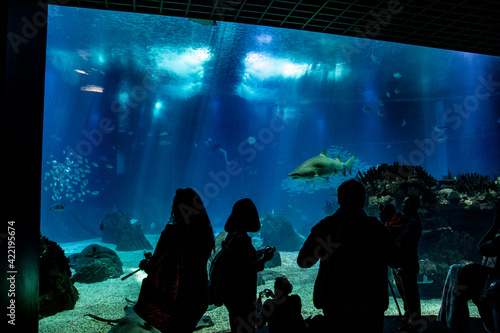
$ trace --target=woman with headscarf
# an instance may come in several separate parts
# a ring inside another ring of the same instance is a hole
[[[250,199],[246,198],[236,202],[228,219],[225,226],[225,230],[228,234],[225,241],[226,250],[228,251],[228,257],[231,258],[230,269],[225,278],[226,286],[223,298],[224,303],[229,313],[231,332],[254,332],[255,328],[255,317],[257,294],[257,272],[262,271],[266,262],[272,259],[274,253],[274,249],[269,247],[262,251],[256,251],[247,232],[256,232],[260,230],[260,222],[258,213],[254,204]]]
[[[148,260],[143,260],[139,266],[149,275],[143,280],[138,301],[134,309],[136,313],[150,324],[163,332],[169,332],[182,333],[193,332],[199,320],[207,309],[208,303],[208,288],[207,261],[214,247],[214,237],[212,228],[204,206],[198,194],[193,189],[178,189],[174,198],[170,220],[162,233],[152,257]]]

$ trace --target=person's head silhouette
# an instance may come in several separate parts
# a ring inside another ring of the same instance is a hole
[[[341,184],[338,189],[338,202],[341,207],[348,208],[362,209],[364,205],[366,198],[366,194],[364,186],[359,182],[353,179],[351,179]]]
[[[293,288],[292,284],[289,281],[286,277],[282,276],[275,279],[274,287],[275,291],[275,294],[278,295],[278,290],[283,295],[288,295],[292,292]]]
[[[234,231],[245,232],[256,232],[260,230],[260,222],[258,213],[256,208],[253,202],[250,199],[246,198],[238,201],[234,204],[231,215],[229,217],[225,225],[225,231],[229,233]]]
[[[404,214],[407,215],[409,214],[412,215],[416,214],[420,206],[420,198],[414,195],[410,195],[404,199],[404,203],[403,210]]]
[[[199,195],[191,188],[184,189],[177,189],[173,202],[170,221],[175,224],[185,226],[196,225],[203,222],[209,221],[207,213]]]

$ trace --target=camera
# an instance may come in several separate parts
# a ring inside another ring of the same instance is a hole
[[[269,289],[265,289],[259,293],[259,297],[263,297],[270,298],[274,296],[273,292]]]
[[[276,248],[274,247],[266,246],[264,250],[267,253],[274,253],[276,250]]]

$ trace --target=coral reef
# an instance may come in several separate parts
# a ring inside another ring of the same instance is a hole
[[[78,292],[71,280],[71,272],[68,259],[59,245],[45,237],[40,236],[40,263],[39,286],[39,317],[41,318],[53,315],[61,311],[73,309],[79,297]]]
[[[500,187],[498,180],[493,181],[487,176],[480,175],[476,173],[459,174],[455,177],[449,172],[447,176],[438,181],[437,191],[439,203],[443,205],[457,205],[466,210],[492,210],[500,206],[500,202],[498,192]]]
[[[420,166],[407,166],[396,162],[392,165],[384,164],[371,168],[365,172],[357,172],[356,179],[365,185],[367,192],[367,203],[365,207],[367,214],[374,216],[379,216],[379,205],[393,204],[400,212],[405,197],[410,194],[416,195],[421,198],[422,205],[419,212],[422,223],[423,231],[419,246],[419,256],[421,260],[421,269],[419,278],[421,295],[425,297],[439,297],[450,265],[474,262],[480,262],[481,258],[475,250],[475,245],[490,226],[496,209],[500,207],[500,198],[498,194],[500,179],[493,181],[488,177],[473,173],[454,176],[450,173],[439,180],[434,179]]]
[[[452,188],[456,190],[457,192],[466,194],[470,196],[474,196],[483,193],[488,193],[491,191],[498,191],[498,186],[495,181],[491,181],[488,176],[481,175],[477,173],[471,173],[459,174],[455,177],[448,171],[448,175],[443,177],[443,179],[439,182],[441,187]]]
[[[435,195],[431,188],[437,185],[436,179],[431,176],[420,166],[405,165],[395,162],[391,165],[385,163],[376,167],[372,167],[365,172],[358,171],[356,175],[356,179],[365,185],[368,199],[367,213],[371,215],[378,215],[378,208],[380,204],[392,204],[398,209],[402,209],[401,205],[405,197],[409,195],[415,195],[421,198],[424,203],[434,203]]]

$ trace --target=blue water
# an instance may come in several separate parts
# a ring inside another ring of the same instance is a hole
[[[141,221],[146,232],[160,232],[168,220],[173,196],[178,187],[192,187],[200,193],[215,229],[222,228],[235,201],[246,196],[254,200],[261,215],[273,210],[286,213],[294,226],[312,225],[324,216],[325,200],[334,200],[337,186],[351,175],[304,183],[288,179],[286,175],[303,162],[325,150],[330,158],[340,155],[342,162],[356,154],[353,173],[384,163],[399,162],[421,166],[437,179],[448,173],[476,172],[492,176],[499,174],[500,156],[500,58],[474,54],[369,40],[360,41],[349,37],[222,22],[210,26],[182,18],[49,6],[44,121],[42,192],[42,234],[62,241],[98,237],[100,220],[106,215],[121,208],[129,217]],[[64,205],[64,211],[50,209],[55,202]]]

